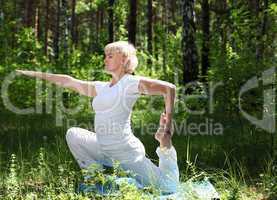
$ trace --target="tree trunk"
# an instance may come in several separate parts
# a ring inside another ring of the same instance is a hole
[[[71,17],[71,35],[73,47],[76,46],[77,41],[76,34],[76,0],[72,0],[72,4]]]
[[[259,21],[260,6],[260,0],[248,0],[248,5],[249,9],[254,17],[254,21],[255,20]],[[256,28],[257,28],[256,41],[256,62],[259,62],[261,58],[261,42],[260,42],[262,34],[261,27],[260,27],[262,23],[256,23],[258,24]]]
[[[0,31],[4,30],[4,25],[6,20],[5,19],[6,15],[5,17],[4,2],[4,0],[0,0]],[[0,37],[0,43],[2,48],[5,49],[8,47],[8,38],[4,37]],[[6,59],[7,52],[5,51],[1,51],[0,56],[0,63],[3,63],[4,65],[4,62]]]
[[[260,0],[248,0],[248,5],[251,12],[255,15],[257,15],[259,13],[260,5]]]
[[[5,15],[4,12],[4,0],[0,0],[0,30],[2,30],[4,22]]]
[[[67,71],[68,69],[68,51],[68,40],[69,26],[67,10],[68,7],[67,0],[62,0],[61,12],[62,20],[62,36],[63,56],[63,61],[65,69],[63,70]]]
[[[114,35],[113,24],[114,26],[113,22],[114,18],[113,20],[113,10],[114,0],[109,0],[109,6],[108,11],[109,15],[108,20],[108,26],[109,38],[109,42],[113,42],[114,40]]]
[[[153,29],[153,38],[152,42],[153,50],[153,55],[156,60],[158,60],[159,52],[158,43],[159,45],[158,34],[156,30],[156,27],[159,21],[158,13],[159,11],[158,12],[159,3],[157,6],[153,7],[153,25],[152,23]],[[155,70],[155,66],[153,66],[154,71]]]
[[[11,45],[10,45],[13,50],[15,48],[16,40],[16,34],[18,30],[18,24],[16,24],[12,27],[11,31],[12,29],[11,38]],[[13,4],[14,11],[13,16],[16,21],[18,17],[17,4],[17,0],[14,0],[13,3]]]
[[[148,22],[147,25],[147,47],[149,55],[152,56],[153,52],[152,40],[153,36],[153,9],[152,2],[153,4],[152,0],[148,0],[147,9],[148,12],[147,13]],[[147,63],[150,69],[150,72],[152,69],[152,59],[150,58],[148,58]]]
[[[100,30],[102,30],[104,26],[104,10],[102,6],[101,5],[100,12]]]
[[[24,21],[25,26],[28,27],[33,27],[34,23],[33,24],[34,20],[34,0],[26,0],[25,5]]]
[[[55,34],[53,44],[54,42],[54,48],[55,60],[57,61],[59,58],[59,49],[60,33],[60,0],[57,0],[57,6],[56,19],[55,30]]]
[[[63,50],[63,56],[61,69],[62,73],[64,73],[68,74],[69,72],[69,64],[68,60],[69,50],[68,44],[69,28],[69,20],[68,22],[69,17],[67,12],[68,8],[68,1],[66,0],[61,0],[61,8],[62,26],[62,38],[61,38]],[[66,109],[67,108],[69,107],[69,103],[70,95],[67,91],[63,92],[63,101]]]
[[[168,28],[167,30],[168,24],[168,20],[167,9],[168,11],[167,4],[167,0],[163,0],[162,3],[162,25],[163,29],[162,38],[161,44],[162,42],[162,55],[163,65],[162,63],[163,69],[163,74],[166,78],[167,76],[167,70],[166,66],[167,56],[167,42]]]
[[[176,17],[176,0],[171,0],[170,3],[170,4],[171,20],[169,26],[169,31],[175,35],[176,33],[177,26]]]
[[[196,29],[194,19],[194,0],[182,0],[182,5],[183,11],[182,9],[183,21],[183,33],[182,37],[183,59],[183,68],[184,66],[183,75],[183,82],[184,84],[197,80],[198,72],[198,59],[195,38]]]
[[[4,0],[0,0],[0,17],[1,23],[3,21],[4,13]]]
[[[222,65],[225,61],[226,53],[227,37],[227,33],[224,22],[225,20],[228,16],[228,10],[227,1],[225,0],[216,0],[214,5],[213,10],[214,11],[216,15],[215,24],[215,30],[214,32],[219,34],[220,39],[218,40],[222,41],[220,43],[220,53],[219,60],[220,58],[223,62]]]
[[[45,20],[45,30],[44,45],[44,53],[47,57],[48,53],[48,38],[49,22],[49,0],[46,0],[46,4],[45,9],[46,9]]]
[[[39,40],[41,37],[40,17],[41,16],[40,5],[38,4],[36,8],[35,17],[35,36],[38,41],[39,41]]]
[[[96,37],[95,35],[96,39],[96,42],[98,45],[99,41],[99,33],[100,19],[100,13],[99,9],[97,9],[96,14],[96,19],[95,23],[96,29]]]
[[[131,0],[129,1],[130,5],[130,8],[128,28],[128,38],[129,42],[133,44],[135,47],[136,43],[136,25],[137,21],[136,23],[137,13],[137,0]]]
[[[210,25],[209,8],[209,4],[208,0],[202,0],[202,32],[203,36],[201,53],[202,57],[201,61],[202,73],[203,80],[205,80],[209,66],[209,47],[210,29]]]
[[[89,18],[90,19],[89,22],[89,45],[88,50],[89,52],[93,51],[93,48],[95,43],[94,32],[94,24],[95,20],[94,13],[95,13],[92,7],[90,7]]]
[[[2,25],[2,23],[4,15],[4,11],[3,10],[4,6],[4,2],[3,1],[5,0],[0,0],[0,16],[1,24],[0,25]]]
[[[259,62],[263,59],[264,55],[264,49],[265,45],[263,41],[264,41],[263,38],[265,37],[267,28],[267,20],[268,16],[267,12],[268,8],[268,0],[264,0],[263,11],[263,17],[260,24],[260,27],[258,27],[258,33],[257,42],[258,42],[256,50],[256,56],[257,62]]]

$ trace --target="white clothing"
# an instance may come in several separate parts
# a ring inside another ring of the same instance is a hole
[[[146,186],[151,185],[159,188],[164,192],[176,192],[179,181],[179,171],[177,163],[177,155],[174,146],[166,152],[161,151],[159,147],[156,150],[159,160],[159,167],[154,164],[145,155],[145,148],[141,142],[133,133],[130,126],[132,108],[134,104],[139,96],[138,86],[140,77],[126,74],[115,84],[111,88],[109,82],[96,81],[95,84],[97,96],[93,99],[92,106],[95,111],[95,119],[94,124],[95,132],[91,132],[85,129],[73,127],[68,130],[66,137],[68,145],[73,155],[81,168],[85,168],[94,163],[100,163],[111,167],[114,160],[119,161],[123,169],[133,171],[136,175],[137,181]]]
[[[106,144],[109,145],[117,142],[119,138],[122,139],[131,134],[132,134],[130,122],[131,120],[131,116],[132,108],[134,104],[139,96],[138,86],[139,82],[139,76],[133,76],[126,73],[116,84],[111,87],[109,82],[96,81],[95,87],[96,87],[97,96],[92,100],[92,106],[95,111],[95,132],[97,133],[97,137],[103,142],[102,145]]]

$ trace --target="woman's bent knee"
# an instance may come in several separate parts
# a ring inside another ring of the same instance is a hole
[[[71,141],[75,140],[78,132],[78,128],[76,127],[72,127],[68,129],[66,133],[66,140],[67,142],[71,142]]]

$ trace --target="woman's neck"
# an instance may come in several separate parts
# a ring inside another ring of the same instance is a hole
[[[112,74],[111,86],[117,83],[126,73],[127,72],[122,71],[121,72]]]

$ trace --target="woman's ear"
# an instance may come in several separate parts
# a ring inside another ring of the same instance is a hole
[[[126,68],[129,66],[130,62],[131,61],[126,59],[126,61],[124,65],[125,69]]]
[[[126,68],[128,66],[129,62],[128,57],[124,55],[123,54],[122,65]]]

